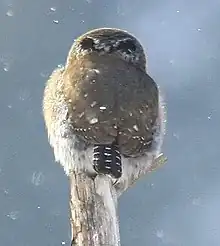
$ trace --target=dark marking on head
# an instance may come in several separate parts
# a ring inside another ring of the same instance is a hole
[[[87,37],[85,38],[80,42],[81,48],[86,50],[90,49],[93,50],[94,48],[94,40],[91,38]]]
[[[136,52],[137,48],[136,45],[135,40],[127,38],[128,39],[117,40],[119,39],[114,39],[111,37],[106,38],[102,39],[94,39],[90,37],[86,37],[80,41],[80,47],[82,50],[93,51],[109,53],[120,51],[128,54],[128,55],[133,53]]]
[[[119,42],[118,46],[117,47],[118,50],[123,50],[121,51],[126,52],[130,53],[135,52],[137,47],[136,46],[133,40],[129,39]]]

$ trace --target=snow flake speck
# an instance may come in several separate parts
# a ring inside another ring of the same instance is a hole
[[[99,106],[100,110],[105,110],[106,108],[106,106],[100,106],[100,108]]]
[[[98,103],[95,101],[93,101],[90,106],[93,107]]]
[[[78,117],[80,118],[86,113],[83,112],[79,114]]]
[[[97,69],[93,69],[95,73],[100,74],[100,71]]]
[[[133,128],[135,131],[138,131],[138,126],[136,125],[134,125]]]
[[[98,122],[98,119],[96,118],[92,118],[89,122],[90,124],[94,124]]]
[[[55,13],[56,9],[55,7],[51,7],[50,9],[53,13],[54,11]]]

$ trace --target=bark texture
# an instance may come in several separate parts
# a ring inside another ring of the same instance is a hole
[[[119,225],[117,213],[117,197],[115,189],[112,184],[112,182],[109,177],[103,176],[98,176],[94,179],[89,177],[84,174],[71,173],[69,177],[70,181],[70,212],[72,235],[72,241],[71,246],[120,246]]]
[[[134,178],[133,176],[129,177],[128,185],[124,186],[114,185],[109,177],[105,175],[97,175],[94,179],[83,173],[79,174],[72,171],[69,176],[70,186],[70,218],[72,234],[72,241],[71,246],[120,246],[119,223],[117,212],[117,202],[118,197],[140,178],[140,177],[162,165],[166,160],[162,153],[155,161],[151,168],[148,168],[140,172],[139,176]]]

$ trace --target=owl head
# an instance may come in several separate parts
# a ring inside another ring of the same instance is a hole
[[[100,29],[95,29],[88,32],[76,39],[70,51],[69,56],[73,54],[77,56],[75,57],[80,57],[89,53],[96,52],[101,55],[105,55],[107,54],[111,55],[115,55],[129,63],[139,67],[140,68],[145,70],[146,64],[146,59],[144,50],[142,46],[138,40],[131,34],[123,30],[112,28],[98,28]]]

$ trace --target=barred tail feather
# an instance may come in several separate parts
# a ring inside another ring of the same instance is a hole
[[[94,145],[93,158],[93,166],[96,172],[99,173],[111,175],[112,177],[117,179],[121,177],[122,173],[122,169],[121,158],[120,152],[118,146],[114,144],[110,145]]]

